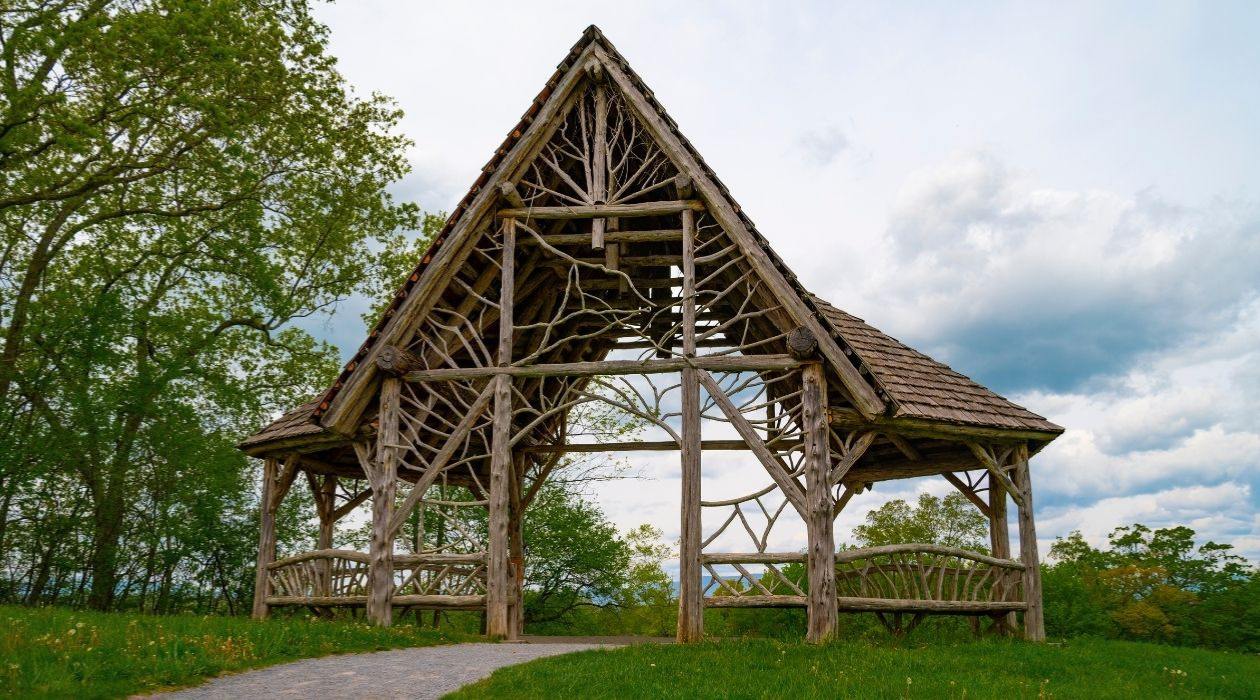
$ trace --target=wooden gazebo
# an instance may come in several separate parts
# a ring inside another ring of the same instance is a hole
[[[808,639],[818,641],[834,635],[839,611],[874,611],[899,632],[903,615],[958,614],[989,618],[1009,632],[1020,613],[1026,638],[1044,638],[1029,458],[1063,430],[807,292],[609,41],[593,26],[586,31],[484,169],[351,362],[329,390],[240,443],[242,450],[265,461],[255,615],[263,617],[272,605],[365,606],[370,620],[388,626],[395,607],[485,610],[488,633],[512,638],[521,631],[522,512],[566,451],[675,450],[682,456],[679,642],[701,639],[704,607],[803,606],[808,610]],[[832,523],[849,500],[878,481],[941,474],[991,520],[991,549],[985,554],[929,545],[904,545],[836,553]],[[300,472],[313,491],[320,521],[319,549],[275,562],[274,513]],[[486,508],[489,537],[463,531],[439,546],[395,553],[396,534],[415,509]],[[649,424],[661,439],[593,445],[568,439],[567,418],[578,406],[599,401]],[[706,452],[742,450],[768,477],[738,499],[703,500],[700,487]],[[373,535],[368,553],[331,549],[333,523],[370,498]],[[767,534],[785,511],[804,523],[807,551],[773,551]],[[1008,498],[1018,507],[1019,557],[1012,559],[1007,510]],[[473,500],[442,501],[436,484],[465,486]],[[751,544],[719,551],[713,543],[743,529]],[[806,581],[785,574],[792,562],[805,563]],[[763,513],[764,531],[749,525],[753,511]]]

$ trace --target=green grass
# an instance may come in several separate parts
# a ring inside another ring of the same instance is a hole
[[[1090,700],[1179,697],[1260,698],[1260,660],[1256,656],[1123,642],[1083,640],[1061,645],[1036,645],[1013,641],[981,641],[956,644],[916,643],[840,642],[820,647],[763,640],[713,642],[695,646],[637,646],[549,658],[499,670],[489,678],[449,696],[461,700],[484,698],[918,698],[949,699],[1086,698]]]
[[[463,641],[450,635],[401,624],[389,629],[374,628],[361,622],[276,618],[263,623],[241,618],[203,617],[187,615],[161,616],[79,612],[66,609],[0,606],[0,697],[37,698],[116,698],[139,692],[195,684],[210,676],[303,658],[350,652],[362,652]]]

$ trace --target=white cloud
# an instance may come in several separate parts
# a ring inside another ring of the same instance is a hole
[[[317,8],[333,26],[333,51],[361,94],[375,89],[396,96],[405,111],[417,172],[397,189],[430,210],[451,207],[588,21],[599,22],[807,285],[839,305],[1005,392],[1070,429],[1033,462],[1044,539],[1081,527],[1096,539],[1121,523],[1174,524],[1177,518],[1260,559],[1260,466],[1260,359],[1260,208],[1254,200],[1260,154],[1260,103],[1251,84],[1260,65],[1243,11],[1204,6],[1048,6],[960,15],[952,9],[803,5],[788,13],[762,3],[732,3],[722,10],[665,3],[551,3],[496,6],[360,2]],[[623,528],[650,521],[677,538],[677,458],[666,453],[641,462],[646,479],[600,486],[597,500]],[[869,508],[944,482],[882,483],[840,515],[836,532],[847,532]],[[764,480],[726,462],[716,462],[708,492],[734,493]],[[355,309],[349,322],[332,324],[344,351],[353,352],[361,339],[340,337],[359,321]],[[1191,30],[1214,37],[1210,48],[1191,40]],[[1117,39],[1113,29],[1121,19],[1136,29]],[[529,41],[489,42],[477,38],[525,36]]]

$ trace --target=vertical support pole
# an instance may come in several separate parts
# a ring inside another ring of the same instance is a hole
[[[989,491],[988,496],[990,512],[989,524],[991,552],[994,557],[1005,559],[1011,559],[1010,538],[1008,516],[1008,496],[1002,484],[996,479],[988,475]],[[1004,631],[1015,630],[1015,613],[1010,613],[1002,617],[1004,621]],[[1005,595],[1006,591],[995,591],[995,594]]]
[[[416,527],[412,550],[416,553],[422,553],[424,548],[426,531],[425,528],[426,506],[422,496],[416,503],[414,510],[416,517]]]
[[[524,563],[523,547],[524,529],[524,514],[522,504],[523,481],[525,465],[523,455],[513,455],[513,470],[510,489],[509,551],[510,555],[511,588],[509,609],[510,613],[509,625],[511,629],[510,638],[523,634],[524,628],[523,593]]]
[[[1034,508],[1032,487],[1029,466],[1029,452],[1026,444],[1021,444],[1015,448],[1014,483],[1021,493],[1022,498],[1018,508],[1021,555],[1021,561],[1026,568],[1023,575],[1025,596],[1029,607],[1024,616],[1024,628],[1025,638],[1030,641],[1044,641],[1045,637],[1039,557],[1034,520]]]
[[[275,560],[276,541],[275,536],[275,510],[272,506],[278,471],[278,460],[274,457],[265,457],[264,462],[260,506],[260,533],[255,586],[255,592],[252,615],[256,619],[265,619],[270,615],[266,599],[270,592],[270,583],[268,566]]]
[[[317,549],[322,550],[332,548],[335,523],[333,516],[336,504],[335,493],[337,482],[337,476],[329,474],[324,476],[319,486],[317,513],[320,519]],[[321,589],[323,595],[331,595],[331,562],[327,560],[318,560],[317,568]]]
[[[681,371],[682,444],[681,449],[681,525],[679,606],[677,641],[681,643],[700,641],[703,636],[703,591],[701,585],[701,445],[700,380],[697,368],[687,367]],[[683,277],[683,348],[685,357],[694,357],[696,353],[696,299],[694,249],[695,220],[693,211],[682,211],[683,249],[682,273]]]
[[[597,82],[594,93],[594,121],[592,171],[592,204],[606,204],[607,197],[607,98],[605,85]],[[592,220],[592,249],[599,250],[605,247],[606,218],[597,218]]]
[[[835,577],[834,506],[830,488],[830,456],[827,420],[828,412],[826,379],[822,363],[810,363],[802,368],[802,410],[806,487],[806,502],[808,550],[807,642],[821,643],[834,637],[838,621],[838,610]]]
[[[369,562],[367,616],[372,624],[388,628],[392,623],[392,598],[394,585],[393,568],[393,539],[390,524],[394,516],[398,450],[396,446],[400,443],[398,413],[400,409],[401,379],[387,376],[382,382],[380,393],[379,428],[373,468],[369,475],[372,492],[372,527],[369,551]]]
[[[505,374],[494,377],[495,381],[489,502],[489,548],[487,564],[487,635],[514,638],[514,627],[509,624],[508,608],[510,591],[509,558],[510,482],[512,469],[510,444],[511,434],[511,378]],[[515,219],[509,218],[503,221],[498,359],[498,366],[510,365],[513,339]]]
[[[333,512],[335,508],[335,492],[337,484],[337,476],[329,474],[325,476],[321,482],[318,496],[320,500],[320,506],[317,510],[320,516],[319,531],[317,545],[317,549],[332,549],[334,527]]]

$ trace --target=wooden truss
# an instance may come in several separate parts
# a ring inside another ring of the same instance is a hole
[[[891,400],[812,310],[782,265],[771,257],[728,197],[606,43],[591,40],[563,70],[519,138],[494,169],[375,337],[366,359],[341,383],[319,420],[333,435],[268,453],[264,470],[262,526],[255,614],[263,617],[272,605],[363,605],[374,623],[390,625],[394,606],[486,610],[488,634],[513,637],[521,631],[522,514],[566,452],[677,450],[682,480],[678,641],[702,639],[704,607],[805,606],[811,642],[833,637],[841,609],[900,614],[951,613],[1008,617],[1022,611],[1026,636],[1041,639],[1040,587],[1028,467],[1029,450],[1053,436],[890,418]],[[942,474],[992,520],[990,555],[921,545],[836,554],[833,520],[852,498],[879,480]],[[300,471],[305,471],[321,519],[318,550],[275,561],[274,511]],[[399,531],[412,512],[423,509],[483,508],[489,513],[486,537],[464,531],[437,550],[395,554]],[[742,450],[766,473],[766,483],[736,499],[703,500],[700,488],[705,452]],[[651,425],[659,440],[605,444],[572,439],[568,426],[575,409],[596,402]],[[332,524],[370,497],[373,539],[367,554],[332,549]],[[773,551],[772,530],[786,518],[804,523],[806,551]],[[1006,511],[1007,495],[1019,507],[1020,561],[1011,560]],[[433,498],[435,486],[464,486],[474,498],[456,503]],[[720,543],[743,533],[748,551],[718,551]],[[344,491],[348,479],[367,480],[367,489]],[[804,580],[785,573],[793,563],[804,564]]]

